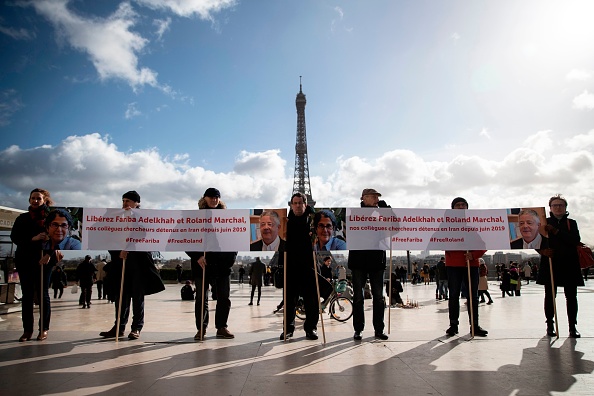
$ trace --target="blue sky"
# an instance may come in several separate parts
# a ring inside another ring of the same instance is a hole
[[[347,1],[138,0],[124,1],[52,0],[43,2],[5,1],[0,6],[0,152],[0,205],[26,209],[28,191],[37,186],[49,189],[59,205],[117,207],[122,193],[130,188],[140,191],[144,207],[192,209],[207,186],[217,186],[230,207],[284,207],[292,189],[296,124],[295,100],[301,75],[307,100],[306,114],[309,162],[313,196],[320,206],[357,206],[362,188],[376,187],[393,207],[447,208],[453,196],[465,195],[474,209],[546,205],[551,194],[562,193],[570,200],[569,212],[579,221],[584,239],[594,244],[593,165],[594,54],[591,50],[593,1],[401,1],[397,0]]]

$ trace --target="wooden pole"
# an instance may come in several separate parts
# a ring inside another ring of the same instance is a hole
[[[203,329],[204,325],[204,304],[206,300],[205,294],[206,272],[205,274],[206,262],[206,252],[204,252],[204,265],[202,268],[202,274],[201,297],[201,305],[200,310],[201,308],[200,321],[200,330],[199,328],[200,336],[200,341],[203,341],[204,333]]]
[[[44,264],[40,264],[40,296],[39,300],[40,306],[40,335],[44,330],[44,317],[43,313],[44,291]],[[43,259],[43,249],[41,252],[41,259]]]
[[[119,330],[121,319],[122,298],[123,298],[124,279],[125,273],[126,258],[122,258],[122,271],[121,276],[120,291],[119,295],[118,308],[116,324],[116,336],[115,340],[117,344],[119,341]]]
[[[392,261],[392,238],[390,235],[390,250],[389,271],[389,288],[388,299],[389,297],[388,306],[388,334],[390,334],[391,328],[391,312],[392,290],[392,272],[393,268]]]
[[[326,342],[325,331],[323,317],[323,311],[321,306],[319,284],[317,266],[317,259],[316,252],[312,251],[313,258],[314,264],[314,272],[316,288],[317,301],[321,324],[322,328],[323,340],[324,345]],[[306,312],[306,317],[307,315],[307,310]]]
[[[557,340],[559,337],[559,330],[557,313],[556,302],[555,288],[553,272],[552,258],[550,256],[549,259],[549,265],[551,284],[551,290],[553,302],[555,326]]]
[[[283,254],[283,270],[284,274],[283,285],[283,330],[284,342],[286,342],[287,328],[287,305],[288,307],[287,300],[287,255],[286,250]]]
[[[468,297],[470,313],[471,335],[471,339],[474,338],[475,334],[474,318],[473,305],[473,298],[471,282],[470,261],[467,256],[466,260],[468,276],[468,280],[467,284],[468,288]],[[454,298],[451,295],[450,298]],[[468,250],[466,253],[469,254]],[[458,298],[458,296],[455,297]]]

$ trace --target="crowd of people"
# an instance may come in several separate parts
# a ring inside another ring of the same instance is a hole
[[[276,211],[263,211],[259,218],[260,238],[249,247],[251,251],[274,251],[275,268],[286,273],[286,283],[258,258],[249,267],[252,306],[257,289],[256,305],[260,304],[262,285],[272,283],[285,289],[284,305],[286,321],[280,340],[292,338],[295,330],[295,307],[299,298],[303,299],[305,310],[316,314],[306,316],[303,328],[307,339],[316,341],[319,306],[318,291],[326,298],[333,289],[326,287],[333,277],[330,255],[325,257],[321,266],[314,262],[315,253],[346,249],[346,242],[336,235],[337,220],[332,211],[322,210],[315,213],[307,203],[307,195],[297,192],[291,198],[286,227],[286,240],[280,237],[280,219]],[[67,281],[61,264],[63,250],[81,250],[80,241],[69,234],[74,224],[71,215],[63,209],[49,209],[54,204],[48,191],[36,187],[29,195],[29,210],[17,217],[10,237],[16,246],[15,263],[21,280],[23,334],[18,340],[22,342],[32,339],[34,324],[34,301],[36,294],[41,306],[37,340],[47,340],[51,316],[49,285],[54,289],[54,298],[61,298]],[[579,338],[580,334],[577,330],[577,287],[585,285],[575,248],[581,241],[577,223],[568,217],[566,198],[555,196],[549,200],[550,216],[546,220],[547,235],[538,237],[540,265],[527,262],[496,265],[496,273],[503,296],[521,296],[522,280],[544,285],[544,307],[548,336],[555,336],[553,301],[557,286],[563,286],[567,305],[570,337]],[[115,250],[109,252],[112,261],[101,260],[95,265],[89,255],[77,267],[76,278],[81,290],[81,307],[90,309],[93,284],[97,284],[99,298],[115,302],[115,320],[112,329],[99,333],[104,338],[123,337],[131,312],[132,318],[129,339],[138,339],[144,325],[144,296],[161,292],[165,288],[150,252]],[[452,336],[459,333],[460,295],[467,300],[471,334],[484,337],[489,333],[479,325],[478,302],[494,303],[487,287],[488,270],[482,257],[487,250],[464,251],[447,251],[436,265],[413,266],[412,283],[436,284],[436,300],[448,300],[449,324],[445,334]],[[195,300],[196,340],[203,340],[210,322],[208,300],[209,285],[217,302],[214,321],[217,338],[232,339],[235,335],[227,328],[230,308],[230,274],[238,252],[186,252],[190,259],[193,282],[188,281],[181,292],[182,299]],[[360,341],[365,328],[364,289],[368,283],[372,300],[374,338],[381,340],[389,339],[384,330],[384,313],[386,306],[383,293],[386,255],[384,250],[352,250],[348,257],[348,267],[352,275],[354,341]],[[198,202],[199,209],[227,209],[217,188],[208,188]],[[392,304],[402,303],[399,293],[407,279],[406,267],[397,266],[392,275]],[[375,189],[364,189],[360,198],[361,207],[390,208]],[[122,195],[122,210],[132,210],[140,207],[140,195],[135,191],[129,191]],[[458,196],[451,203],[452,210],[468,210],[468,201]],[[336,272],[337,279],[346,279],[346,268],[338,265]],[[243,283],[246,270],[242,267],[239,272],[239,283]],[[181,282],[181,266],[177,267],[177,279]],[[319,272],[321,284],[317,281],[313,271]]]

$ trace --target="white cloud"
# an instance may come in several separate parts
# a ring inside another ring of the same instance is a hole
[[[0,33],[4,34],[16,40],[33,40],[36,36],[35,32],[23,28],[17,29],[9,27],[0,26]]]
[[[481,128],[483,129],[479,132],[479,136],[482,136],[488,139],[489,140],[491,140],[491,137],[489,133],[487,128]]]
[[[126,119],[130,119],[138,116],[142,114],[136,107],[137,103],[136,102],[132,102],[127,105],[127,108],[125,113],[125,117]]]
[[[337,158],[334,173],[325,178],[310,174],[313,197],[319,206],[358,206],[362,188],[376,188],[391,207],[449,208],[452,197],[463,196],[469,200],[471,208],[499,208],[529,206],[545,206],[552,195],[562,193],[569,199],[571,215],[579,221],[582,240],[594,244],[594,224],[587,220],[594,218],[594,184],[586,182],[594,178],[594,130],[565,140],[552,131],[540,131],[511,149],[508,154],[498,160],[489,160],[480,154],[454,156],[450,159],[441,161],[428,160],[408,150],[392,150],[373,160],[360,157]],[[183,153],[164,158],[156,148],[124,153],[111,143],[109,137],[96,134],[69,137],[56,146],[43,146],[27,149],[11,146],[0,152],[0,205],[21,208],[26,206],[28,191],[37,186],[49,189],[59,205],[106,207],[118,206],[122,192],[132,189],[139,191],[145,208],[172,209],[193,209],[206,188],[215,186],[221,190],[224,199],[231,208],[285,207],[292,188],[293,172],[278,150],[239,153],[232,170],[223,172],[192,165],[190,155]]]
[[[587,70],[573,69],[566,75],[566,79],[570,81],[586,81],[591,79],[592,77],[592,72]]]
[[[177,15],[184,17],[191,17],[195,15],[202,19],[208,20],[212,20],[212,14],[227,8],[234,6],[237,2],[236,0],[135,0],[137,3],[152,9],[164,9],[172,12]]]
[[[164,33],[169,30],[169,27],[171,23],[171,18],[167,17],[165,20],[157,19],[154,20],[153,23],[157,28],[156,34],[157,34],[159,40],[161,40]]]
[[[587,109],[588,110],[594,109],[594,94],[590,94],[587,90],[584,90],[584,92],[573,99],[573,104],[574,108],[581,110]]]
[[[458,41],[461,37],[457,32],[455,32],[451,34],[450,38],[454,41]]]
[[[31,2],[37,11],[53,23],[60,37],[77,50],[87,54],[95,67],[101,80],[114,79],[120,79],[125,81],[134,89],[144,85],[158,87],[157,73],[149,68],[138,66],[138,54],[142,52],[148,41],[139,34],[131,30],[136,21],[136,15],[129,3],[123,2],[113,14],[106,18],[86,18],[76,14],[68,9],[69,0],[57,0],[53,1]]]
[[[0,92],[0,127],[2,127],[10,124],[13,114],[15,113],[23,107],[21,100],[16,90],[12,89],[7,89]]]

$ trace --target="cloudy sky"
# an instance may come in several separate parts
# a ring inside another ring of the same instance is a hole
[[[594,143],[594,53],[592,49],[594,2],[541,0],[460,1],[350,0],[146,0],[112,1],[71,0],[15,1],[0,4],[0,205],[25,209],[29,190],[39,186],[50,190],[58,205],[97,207],[119,207],[122,192],[135,188],[141,195],[144,208],[191,209],[207,187],[218,187],[231,208],[285,207],[292,189],[296,124],[295,96],[299,91],[299,75],[307,98],[306,119],[312,193],[319,206],[357,206],[362,188],[375,187],[393,207],[445,208],[457,194],[468,198],[471,208],[546,206],[549,196],[560,192],[568,198],[570,215],[577,219],[584,241],[594,243],[593,147]]]

